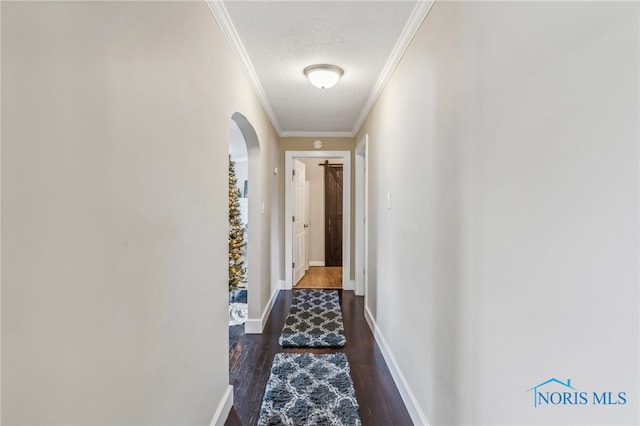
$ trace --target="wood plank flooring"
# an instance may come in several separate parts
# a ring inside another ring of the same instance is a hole
[[[311,288],[322,289],[342,289],[342,267],[310,267],[301,280],[295,285],[295,289]]]
[[[264,392],[274,355],[279,352],[303,352],[322,353],[345,352],[349,361],[357,399],[360,406],[359,412],[363,426],[396,426],[413,425],[380,351],[364,318],[364,298],[355,296],[353,292],[339,290],[347,343],[344,348],[322,349],[282,349],[278,343],[278,339],[291,304],[292,291],[280,291],[262,335],[243,335],[230,350],[230,380],[234,388],[234,405],[225,425],[256,426]]]

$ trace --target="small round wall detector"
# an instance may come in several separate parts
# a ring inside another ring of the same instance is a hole
[[[320,149],[323,145],[322,141],[320,140],[315,140],[313,143],[313,147],[316,149]]]

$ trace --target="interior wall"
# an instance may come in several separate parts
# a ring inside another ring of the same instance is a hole
[[[321,150],[326,151],[350,151],[352,160],[351,173],[351,178],[355,188],[355,167],[354,162],[355,138],[330,138],[320,137],[316,138],[302,137],[287,137],[279,139],[279,169],[283,171],[282,175],[278,182],[278,189],[281,211],[284,211],[285,187],[284,175],[285,165],[285,151],[318,151],[312,146],[315,140],[320,139],[323,143]],[[350,279],[354,281],[355,243],[355,228],[354,224],[355,212],[355,191],[351,190],[351,239],[350,250],[351,256]],[[285,252],[285,239],[283,231],[279,241],[279,245],[281,253]],[[280,219],[279,228],[284,230],[284,213]],[[284,259],[281,265],[281,277],[285,278]]]
[[[271,251],[272,234],[280,235],[279,224],[271,219],[281,216],[273,171],[278,162],[277,137],[205,2],[2,2],[2,423],[14,425],[113,425],[208,424],[228,391],[227,227],[228,147],[229,118],[239,110],[254,127],[260,142],[259,199],[265,206],[261,222],[258,297],[265,307],[282,261],[277,250]]]
[[[638,276],[639,4],[632,2],[436,2],[356,138],[369,134],[369,258],[367,306],[424,418],[432,425],[638,424],[639,351]],[[588,404],[536,406],[530,388],[550,379],[569,380],[576,389],[588,394]],[[593,392],[627,393],[626,403],[614,405],[593,404]]]

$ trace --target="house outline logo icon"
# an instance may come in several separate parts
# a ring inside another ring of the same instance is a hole
[[[560,385],[564,386],[574,391],[578,391],[577,389],[572,386],[571,385],[571,379],[567,379],[567,382],[565,383],[555,378],[551,378],[533,387],[526,391],[527,392],[534,391],[533,396],[534,394],[534,407],[537,407],[537,400],[538,388],[545,386],[551,383],[556,383]]]

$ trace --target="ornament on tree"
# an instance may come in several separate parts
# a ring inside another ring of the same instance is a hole
[[[229,292],[238,289],[242,283],[246,282],[246,269],[244,266],[246,241],[245,240],[246,229],[242,223],[240,215],[239,190],[237,186],[237,179],[235,173],[235,164],[229,155]]]

